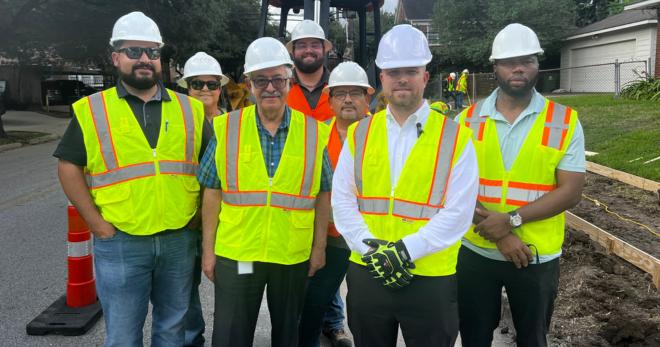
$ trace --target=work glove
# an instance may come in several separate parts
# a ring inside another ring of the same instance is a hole
[[[376,279],[381,281],[386,287],[394,289],[402,288],[410,284],[413,276],[409,269],[415,268],[415,266],[402,240],[395,242],[389,242],[384,240],[374,239],[366,239],[362,241],[372,248],[361,258],[366,264],[371,275]]]

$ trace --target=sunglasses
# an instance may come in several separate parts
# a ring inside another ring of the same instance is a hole
[[[281,89],[285,87],[287,79],[285,78],[280,77],[276,77],[271,79],[263,78],[256,78],[252,80],[253,85],[257,88],[259,89],[263,89],[267,88],[268,84],[272,83],[273,87],[276,89]]]
[[[150,60],[155,60],[160,58],[161,54],[161,48],[155,48],[133,47],[122,48],[117,50],[117,52],[123,53],[130,59],[138,59],[143,55],[141,54],[146,54]]]
[[[218,81],[207,81],[197,80],[193,80],[188,83],[190,87],[191,88],[195,90],[202,90],[206,84],[208,90],[212,90],[210,91],[216,90],[221,87],[221,83]]]

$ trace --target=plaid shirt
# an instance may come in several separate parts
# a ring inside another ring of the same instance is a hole
[[[269,177],[273,177],[279,164],[288,133],[291,115],[291,111],[288,105],[285,109],[284,117],[277,130],[275,136],[271,136],[270,132],[264,127],[258,115],[256,115],[258,133],[265,163]],[[221,184],[217,172],[215,160],[215,153],[217,145],[217,141],[214,136],[210,141],[203,156],[197,175],[197,179],[202,186],[213,189],[221,189]],[[331,191],[332,173],[332,168],[326,148],[323,155],[320,191],[327,192]]]

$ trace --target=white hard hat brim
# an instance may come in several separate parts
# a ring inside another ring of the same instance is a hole
[[[533,49],[531,50],[515,52],[508,54],[492,55],[488,58],[490,62],[495,62],[495,60],[504,59],[506,59],[520,57],[532,55],[541,55],[545,52],[544,51],[543,49]]]
[[[267,62],[263,63],[254,65],[248,70],[244,70],[244,75],[246,75],[253,72],[270,68],[281,66],[283,66],[291,68],[293,67],[293,62],[289,63],[289,62],[285,63],[279,62],[275,63],[271,62]]]
[[[407,68],[414,67],[420,67],[425,66],[432,60],[430,59],[419,60],[403,60],[399,61],[381,62],[376,62],[377,66],[381,69]]]
[[[373,95],[375,91],[375,89],[369,85],[368,84],[358,83],[344,82],[341,82],[330,85],[326,85],[323,89],[324,94],[325,93],[329,93],[331,89],[331,88],[343,86],[352,86],[361,87],[366,89],[368,95]]]
[[[116,42],[121,41],[133,41],[152,42],[158,44],[161,49],[164,45],[165,44],[161,41],[154,41],[152,37],[148,37],[139,35],[125,35],[127,36],[117,37],[113,37],[109,42],[109,44],[113,47]]]
[[[226,85],[229,81],[228,77],[224,75],[218,75],[215,73],[205,73],[201,72],[203,73],[198,73],[191,75],[185,75],[179,79],[177,83],[179,86],[187,89],[188,85],[186,80],[191,77],[208,75],[211,76],[216,76],[220,77],[220,81],[221,85],[222,86]]]
[[[333,46],[332,42],[325,38],[320,36],[312,35],[307,35],[305,36],[299,37],[294,40],[289,41],[285,46],[289,52],[289,53],[293,54],[293,47],[294,41],[295,41],[306,38],[312,38],[319,39],[324,41],[324,53],[327,53],[332,50]]]

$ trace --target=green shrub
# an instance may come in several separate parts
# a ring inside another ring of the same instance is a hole
[[[660,101],[660,78],[648,77],[650,78],[634,81],[626,84],[621,92],[621,96],[628,99],[637,100],[641,100]]]

